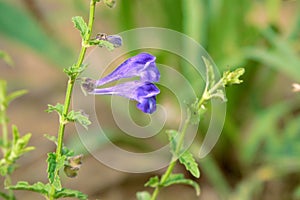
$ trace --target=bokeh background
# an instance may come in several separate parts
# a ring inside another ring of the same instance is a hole
[[[185,186],[173,186],[163,190],[159,199],[208,199],[265,200],[300,199],[300,94],[292,92],[292,83],[300,82],[300,2],[296,0],[206,0],[118,0],[114,10],[99,4],[96,11],[95,35],[99,32],[114,34],[134,28],[150,26],[167,28],[181,32],[191,37],[202,45],[212,57],[220,71],[242,67],[246,69],[242,85],[230,87],[226,90],[228,99],[226,120],[222,134],[214,149],[206,158],[198,160],[202,176],[198,181],[201,188],[201,196],[197,198],[192,188]],[[78,31],[74,29],[71,20],[72,16],[80,15],[87,19],[89,2],[85,0],[67,0],[63,1],[47,0],[0,0],[0,49],[6,51],[12,58],[15,67],[9,67],[4,61],[0,61],[0,79],[7,79],[9,90],[27,89],[29,93],[13,102],[7,113],[11,124],[16,124],[22,134],[30,131],[33,135],[30,145],[35,146],[35,150],[21,158],[18,163],[19,167],[13,175],[13,182],[24,180],[33,183],[37,181],[47,182],[46,166],[47,152],[54,151],[55,145],[43,137],[45,133],[55,135],[57,131],[58,116],[46,113],[47,104],[55,104],[63,101],[67,77],[61,70],[74,62],[79,51],[81,41]],[[67,187],[80,190],[89,195],[91,199],[115,200],[135,199],[135,192],[146,189],[142,186],[153,174],[161,174],[164,170],[143,174],[134,174],[119,172],[103,165],[84,150],[73,126],[69,124],[66,135],[66,145],[79,153],[85,153],[84,162],[78,176],[73,179],[63,176],[63,184]],[[129,139],[115,136],[111,139],[122,146],[142,148]],[[15,193],[19,199],[43,199],[38,194],[19,191]],[[203,137],[202,130],[206,129],[207,122],[204,118],[200,125],[198,138],[192,148],[196,150]],[[168,52],[154,52],[160,61],[168,60]],[[175,61],[180,71],[188,78],[197,84],[195,79]],[[110,120],[103,117],[105,122],[112,133],[118,130]],[[105,100],[98,107],[104,109],[110,105]],[[161,94],[161,100],[169,97],[167,92]],[[183,167],[179,166],[175,170],[184,172]]]

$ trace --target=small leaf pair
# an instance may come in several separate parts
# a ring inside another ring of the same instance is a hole
[[[6,149],[4,157],[0,160],[0,173],[3,177],[4,176],[8,174],[11,174],[15,166],[14,165],[17,159],[25,153],[34,149],[34,147],[30,146],[28,147],[27,145],[31,137],[31,136],[30,132],[21,137],[19,132],[16,126],[12,126],[13,137],[12,142]]]
[[[19,181],[16,185],[7,187],[10,189],[17,190],[26,190],[36,192],[41,194],[48,198],[50,196],[51,192],[51,187],[49,183],[47,184],[43,184],[45,183],[38,182],[32,185],[31,185],[27,182],[23,181]],[[54,192],[56,193],[52,196],[56,199],[60,198],[73,197],[77,198],[81,200],[87,200],[87,195],[86,195],[79,191],[75,190],[68,189],[64,188],[61,188],[61,190]]]
[[[88,118],[88,117],[85,113],[81,111],[76,111],[72,110],[67,114],[66,119],[67,120],[63,123],[72,122],[77,122],[82,125],[85,129],[88,129],[88,125],[92,124],[91,123],[91,122]],[[61,104],[58,103],[54,106],[49,104],[47,109],[46,112],[50,113],[54,111],[57,112],[60,117],[60,119],[63,114],[64,106]]]
[[[178,131],[174,130],[167,130],[167,132],[169,139],[171,150],[172,155],[173,153],[173,157],[178,158],[180,163],[184,165],[187,171],[188,170],[194,177],[198,178],[200,177],[200,173],[197,162],[195,160],[192,154],[187,150],[186,150],[182,153],[178,153],[178,138],[179,134]]]

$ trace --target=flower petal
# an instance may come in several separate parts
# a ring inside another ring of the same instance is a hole
[[[107,41],[113,44],[115,48],[117,48],[121,46],[122,46],[122,38],[118,35],[108,35],[107,37]]]
[[[152,97],[146,98],[141,101],[137,104],[137,108],[144,112],[145,113],[147,113],[152,114],[156,109],[156,96],[154,96]]]
[[[130,99],[135,100],[138,102],[137,107],[141,110],[146,113],[153,113],[156,109],[156,95],[160,93],[160,91],[153,83],[147,82],[133,81],[129,81],[131,82],[126,82],[112,87],[106,88],[97,88],[90,92],[91,94],[100,95],[117,95],[125,97]]]
[[[127,98],[133,99],[137,101],[141,99],[151,97],[156,95],[160,92],[158,88],[152,83],[149,82],[131,81],[123,83],[111,87],[105,88],[97,88],[90,92],[90,93],[95,94],[101,94],[116,95],[123,96]]]
[[[140,80],[144,82],[158,82],[160,77],[160,74],[156,66],[155,61],[156,58],[150,54],[146,53],[141,53],[137,55],[128,59],[124,62],[111,73],[105,77],[96,81],[96,86],[100,86],[110,82],[118,80],[122,78],[125,78],[140,77]]]

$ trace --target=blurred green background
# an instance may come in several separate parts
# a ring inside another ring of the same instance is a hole
[[[300,81],[300,2],[295,0],[125,0],[117,0],[117,5],[113,10],[99,4],[96,11],[95,32],[104,32],[112,34],[135,28],[149,26],[167,28],[181,32],[193,38],[205,48],[221,71],[243,67],[246,71],[243,84],[226,89],[228,99],[226,120],[221,137],[212,152],[205,158],[199,161],[202,176],[198,181],[201,187],[202,193],[200,197],[196,197],[192,189],[185,186],[173,186],[163,191],[159,199],[208,199],[265,200],[300,199],[300,93],[292,93],[292,83]],[[13,176],[13,181],[24,180],[31,182],[40,180],[46,182],[46,153],[56,147],[43,137],[44,133],[55,134],[57,130],[57,116],[44,113],[47,103],[54,104],[63,99],[66,81],[62,68],[72,64],[75,60],[81,43],[78,31],[74,29],[71,20],[72,16],[80,15],[87,19],[88,0],[68,0],[62,1],[46,0],[42,1],[34,0],[0,0],[0,49],[6,51],[14,60],[14,67],[10,68],[1,60],[0,78],[7,80],[10,90],[25,89],[29,90],[29,94],[15,101],[9,109],[10,121],[18,126],[21,132],[33,132],[33,139],[30,143],[38,149],[24,157],[19,162],[20,167]],[[136,192],[144,189],[143,184],[151,175],[163,173],[161,171],[145,174],[130,174],[115,171],[103,165],[92,157],[87,155],[79,175],[76,179],[64,179],[64,185],[86,192],[93,199],[97,198],[110,200],[133,199]],[[74,127],[69,126],[66,133],[67,140],[72,148],[80,148]],[[18,199],[42,199],[35,194],[28,192],[17,192]],[[199,130],[206,130],[205,119],[201,124]],[[167,59],[168,54],[160,53],[160,59]],[[203,137],[200,133],[196,143],[201,141]],[[197,152],[197,143],[192,148]],[[183,171],[180,166],[176,171]]]

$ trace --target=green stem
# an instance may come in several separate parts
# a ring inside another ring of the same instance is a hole
[[[168,179],[172,173],[177,161],[177,159],[176,154],[177,156],[180,152],[182,148],[183,143],[187,128],[190,122],[190,113],[189,115],[185,121],[185,123],[181,131],[181,133],[178,144],[176,150],[175,154],[174,154],[168,167],[166,171],[162,176],[159,184],[155,189],[153,193],[152,192],[151,200],[155,200],[156,199],[161,188],[161,185],[165,185],[164,184]]]
[[[67,121],[67,115],[69,110],[71,99],[73,89],[75,81],[79,74],[74,75],[76,76],[71,76],[68,81],[66,93],[65,97],[64,108],[60,121],[59,129],[58,133],[58,137],[56,153],[57,156],[61,156],[63,142],[64,132]],[[86,53],[87,47],[87,46],[83,44],[87,44],[90,39],[92,31],[94,20],[95,10],[95,6],[96,2],[93,0],[91,0],[90,9],[89,21],[88,26],[88,33],[84,39],[79,56],[74,68],[77,69],[81,66],[84,59]]]
[[[13,191],[14,190],[8,189],[8,196],[9,200],[15,200],[16,199],[14,194]],[[5,182],[5,186],[10,186],[11,184],[11,179],[10,175],[6,175]]]
[[[176,155],[179,155],[183,145],[186,132],[188,126],[190,122],[191,116],[191,115],[189,112],[186,120],[183,127],[181,131],[181,134],[179,139],[178,144],[176,148],[176,151],[172,158],[170,163],[166,171],[162,176],[158,186],[157,186],[152,194],[151,199],[151,200],[155,200],[156,199],[158,195],[162,185],[166,182],[172,173],[177,161],[177,159]],[[202,106],[207,99],[205,97],[205,92],[212,92],[210,91],[206,91],[205,89],[204,93],[199,101],[198,100],[197,107],[199,108]]]
[[[67,116],[69,111],[71,100],[73,90],[75,81],[79,75],[79,74],[76,73],[72,76],[70,76],[67,84],[67,88],[65,96],[64,107],[62,114],[60,117],[59,127],[58,131],[57,144],[56,152],[57,160],[62,156],[63,141],[64,137],[65,127],[68,122]],[[83,39],[82,46],[79,54],[78,59],[74,67],[75,69],[79,69],[81,66],[83,62],[88,46],[89,40],[90,40],[94,22],[95,10],[96,1],[95,0],[91,0],[90,6],[88,26],[88,31],[87,35]],[[49,197],[50,200],[54,199],[53,195],[55,194],[55,189],[53,185],[52,187],[52,191]],[[56,175],[58,176],[58,170]]]
[[[5,156],[8,146],[8,133],[7,122],[5,110],[2,112],[1,110],[3,119],[1,120],[2,132],[2,138],[3,146],[2,151],[4,156]]]
[[[197,104],[197,107],[199,110],[204,103],[206,101],[212,98],[212,96],[211,96],[221,85],[222,83],[223,85],[223,78],[221,78],[215,85],[208,90],[208,86],[206,85],[205,89],[200,100],[199,100]]]

